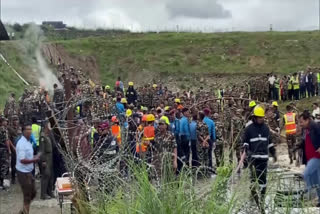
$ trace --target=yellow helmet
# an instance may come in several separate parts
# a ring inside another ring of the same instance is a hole
[[[272,104],[272,106],[274,106],[278,107],[278,105],[277,101],[273,101]]]
[[[157,84],[153,84],[153,88],[156,88],[157,86]]]
[[[152,114],[147,115],[147,119],[146,117],[147,122],[151,122],[155,121],[155,116]]]
[[[124,103],[122,104],[127,103],[127,99],[126,98],[122,98],[121,101],[121,103]]]
[[[106,90],[109,90],[110,88],[109,84],[108,86],[107,84],[105,87]]]
[[[129,86],[133,86],[135,84],[133,82],[129,82],[128,84]]]
[[[254,116],[261,117],[265,117],[265,112],[264,108],[258,105],[258,107],[257,105],[254,109],[254,113],[253,111],[254,115]]]
[[[249,108],[250,106],[251,108],[256,106],[256,102],[255,101],[251,101],[249,104]]]
[[[165,121],[167,125],[171,125],[170,124],[169,120],[167,116],[163,116],[159,119]]]
[[[171,110],[170,109],[170,106],[165,106],[164,110],[167,111]]]
[[[178,98],[173,101],[176,103],[181,103],[180,98],[179,100]]]
[[[132,114],[132,110],[131,109],[127,109],[126,114],[127,117],[130,117]]]

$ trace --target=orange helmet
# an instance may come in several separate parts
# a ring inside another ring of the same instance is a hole
[[[118,120],[116,116],[113,116],[111,120],[113,120],[111,121],[115,123],[118,122]]]
[[[147,115],[145,115],[147,114],[143,115],[142,120],[142,122],[146,122],[147,120]]]

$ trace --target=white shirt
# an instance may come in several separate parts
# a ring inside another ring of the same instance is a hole
[[[29,160],[33,159],[34,155],[34,151],[31,142],[28,140],[23,136],[22,136],[17,143],[16,150],[17,157],[16,160],[16,169],[21,172],[25,173],[29,173],[33,171],[34,167],[34,165],[33,163],[27,164],[23,164],[22,165],[21,160],[25,159]]]
[[[274,75],[273,77],[272,75],[271,78],[270,76],[268,80],[270,85],[274,85],[275,79]]]

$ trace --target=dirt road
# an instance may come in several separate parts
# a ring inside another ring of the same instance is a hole
[[[14,184],[16,185],[11,186],[8,191],[0,191],[0,214],[17,214],[22,207],[23,199],[21,190],[19,184]],[[59,214],[60,212],[60,208],[59,208],[57,200],[55,199],[48,200],[44,201],[40,199],[40,182],[38,181],[36,182],[37,186],[37,196],[35,200],[33,202],[31,206],[30,214]],[[70,208],[66,205],[65,209],[63,211],[64,214],[68,214]]]

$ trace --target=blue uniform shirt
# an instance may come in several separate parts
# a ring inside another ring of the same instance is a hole
[[[209,117],[205,117],[203,120],[204,123],[208,126],[210,137],[211,140],[214,141],[216,140],[215,128],[215,124],[213,120],[212,121]]]
[[[180,131],[179,129],[180,136],[187,136],[188,140],[190,137],[190,130],[189,123],[188,119],[184,116],[180,119]]]
[[[191,137],[190,135],[191,140],[197,140],[197,125],[196,121],[192,121],[190,124],[190,131]]]
[[[122,103],[118,102],[116,103],[116,107],[119,113],[124,113],[125,111],[124,105]]]

